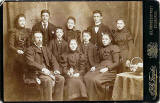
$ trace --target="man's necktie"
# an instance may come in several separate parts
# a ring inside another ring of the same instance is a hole
[[[43,24],[44,28],[45,32],[47,28],[47,26],[44,22],[44,26]]]

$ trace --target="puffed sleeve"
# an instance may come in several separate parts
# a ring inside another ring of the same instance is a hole
[[[111,70],[117,66],[119,65],[119,56],[120,50],[118,46],[117,45],[113,45],[112,48],[112,52],[113,64],[112,64],[106,67],[110,68],[108,69]]]

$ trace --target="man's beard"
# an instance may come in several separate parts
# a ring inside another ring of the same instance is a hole
[[[37,45],[37,46],[41,47],[43,43],[41,42],[43,41],[40,41],[36,43]]]

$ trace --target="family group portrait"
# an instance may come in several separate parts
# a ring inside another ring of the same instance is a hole
[[[5,2],[3,5],[3,31],[4,65],[3,69],[4,73],[4,101],[108,101],[131,100],[143,100],[143,14],[142,7],[143,3],[140,1],[84,1],[78,1],[48,1],[43,2]]]

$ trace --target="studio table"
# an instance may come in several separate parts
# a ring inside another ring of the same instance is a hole
[[[136,74],[132,72],[126,72],[118,74],[117,73],[116,79],[114,85],[112,97],[113,100],[143,100],[143,73]]]

